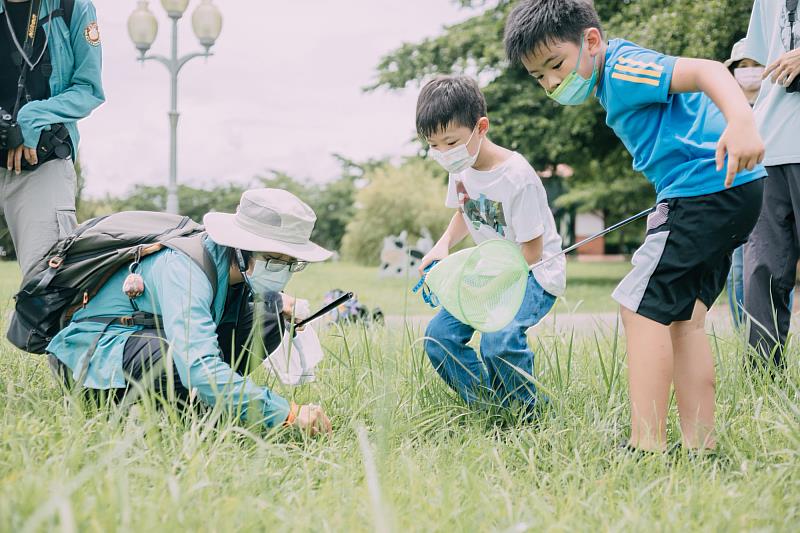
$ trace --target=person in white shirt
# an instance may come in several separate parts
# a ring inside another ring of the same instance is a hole
[[[485,100],[476,82],[465,76],[440,76],[428,83],[421,91],[417,105],[416,124],[418,133],[429,145],[429,155],[450,173],[446,206],[457,210],[444,234],[420,263],[420,275],[433,262],[448,257],[450,249],[470,234],[477,244],[489,239],[506,239],[518,244],[529,265],[559,254],[562,241],[557,231],[544,188],[536,172],[522,155],[493,143],[488,137],[489,125]],[[498,332],[481,334],[480,357],[468,344],[475,330],[443,309],[433,318],[426,331],[425,350],[438,374],[469,404],[510,406],[515,403],[531,413],[536,403],[536,388],[529,378],[533,373],[534,354],[528,345],[526,331],[541,320],[553,306],[557,296],[562,295],[566,287],[565,260],[562,255],[530,273],[522,307],[511,324]]]
[[[764,163],[768,176],[765,181],[762,211],[744,251],[744,312],[750,319],[749,342],[754,349],[750,361],[757,365],[765,364],[781,369],[785,367],[784,351],[791,319],[791,302],[800,250],[800,144],[800,41],[800,7],[797,0],[755,0],[742,54],[766,66],[754,109],[755,119],[766,148]]]

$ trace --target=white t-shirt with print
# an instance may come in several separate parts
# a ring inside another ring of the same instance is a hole
[[[514,152],[505,162],[490,171],[480,171],[470,168],[457,174],[450,174],[446,207],[460,209],[470,233],[476,243],[491,239],[503,238],[519,244],[543,237],[543,258],[546,259],[561,252],[562,239],[557,232],[553,216],[548,204],[546,192],[540,179],[533,168],[521,154]],[[560,297],[566,289],[566,259],[562,256],[532,271],[534,277],[546,291]]]

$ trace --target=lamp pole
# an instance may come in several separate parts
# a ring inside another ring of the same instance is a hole
[[[209,51],[221,31],[222,18],[217,8],[208,0],[204,0],[193,13],[193,29],[205,50],[201,52],[194,52],[178,57],[178,22],[183,15],[189,0],[160,0],[172,21],[170,57],[146,54],[157,35],[157,23],[155,17],[149,11],[146,0],[139,0],[139,6],[131,15],[128,22],[129,34],[140,52],[139,61],[143,63],[150,60],[158,62],[165,66],[170,75],[170,109],[168,114],[170,123],[170,158],[166,208],[167,213],[179,214],[179,205],[177,191],[177,131],[179,116],[177,105],[178,93],[178,76],[184,65],[191,60],[198,57],[208,57],[213,54]]]

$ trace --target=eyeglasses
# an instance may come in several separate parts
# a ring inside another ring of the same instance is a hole
[[[282,272],[288,268],[290,272],[294,273],[304,270],[309,263],[306,261],[287,261],[266,256],[256,258],[265,262],[265,269],[271,272]]]

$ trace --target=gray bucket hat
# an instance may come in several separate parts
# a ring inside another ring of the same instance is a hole
[[[731,51],[731,56],[723,63],[726,68],[730,69],[733,64],[744,59],[754,59],[748,55],[746,39],[741,39],[734,44]]]
[[[282,189],[261,188],[244,191],[235,214],[219,213],[209,213],[204,216],[203,223],[212,240],[221,245],[256,252],[267,252],[284,254],[307,262],[321,262],[331,257],[332,253],[309,240],[317,217],[311,208],[294,195]]]

